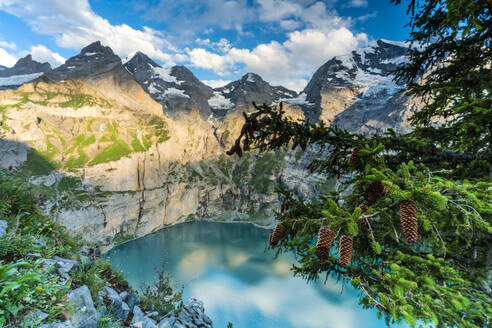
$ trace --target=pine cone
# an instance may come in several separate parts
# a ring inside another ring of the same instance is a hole
[[[369,229],[369,225],[366,219],[362,217],[358,220],[359,229],[365,232]],[[362,203],[358,206],[361,208],[361,212],[363,213],[367,211],[368,207],[363,203]]]
[[[375,181],[368,185],[368,186],[364,193],[364,197],[365,199],[368,203],[372,203],[383,196],[384,196],[385,192],[385,187],[381,181]]]
[[[361,149],[363,148],[359,145],[354,148],[348,163],[349,167],[355,167],[356,163],[357,164],[359,157],[358,158]]]
[[[280,212],[282,213],[288,210],[289,208],[289,206],[286,201],[283,201],[281,204],[280,208]]]
[[[319,229],[318,233],[318,237],[316,245],[316,249],[315,253],[318,258],[322,261],[325,261],[329,256],[329,252],[333,242],[335,236],[335,232],[329,227],[327,226],[323,226]]]
[[[400,222],[402,231],[404,236],[407,241],[413,243],[417,241],[418,237],[417,210],[417,206],[413,200],[408,199],[400,201],[399,207],[400,211]]]
[[[278,223],[275,227],[271,234],[270,233],[269,242],[270,246],[276,246],[280,240],[284,235],[285,231],[285,227],[282,223]]]
[[[361,217],[358,222],[359,229],[363,231],[363,232],[367,232],[369,229],[369,225],[366,219],[362,217]]]
[[[361,213],[365,213],[368,209],[367,205],[366,205],[363,203],[362,202],[359,206],[361,209]]]
[[[343,235],[340,240],[339,251],[339,263],[341,266],[346,267],[350,262],[352,254],[353,242],[352,238],[346,235]]]

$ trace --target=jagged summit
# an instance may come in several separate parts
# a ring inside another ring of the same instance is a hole
[[[0,66],[0,89],[9,89],[16,88],[21,85],[28,82],[33,80],[45,73],[51,70],[51,65],[48,63],[41,63],[33,60],[31,54],[29,54],[23,58],[19,59],[16,64],[12,67],[8,68],[4,66]]]
[[[299,96],[305,100],[304,109],[307,117],[312,121],[321,120],[328,121],[353,131],[368,130],[381,130],[388,127],[396,127],[400,126],[408,108],[414,106],[408,103],[409,98],[400,94],[405,85],[393,81],[394,77],[393,72],[399,65],[406,62],[408,49],[405,43],[383,40],[379,40],[369,44],[366,48],[356,50],[347,55],[334,57],[329,60],[316,71],[307,86]]]
[[[214,96],[208,101],[215,113],[223,115],[232,108],[241,109],[250,108],[253,102],[260,104],[264,103],[269,104],[280,100],[281,99],[289,99],[297,96],[296,92],[280,86],[272,86],[267,82],[262,79],[262,77],[254,73],[247,73],[240,79],[232,82],[222,87],[214,89]]]
[[[103,46],[100,41],[96,41],[81,49],[80,55],[83,55],[90,56],[98,54],[103,55],[114,55],[114,54],[113,50],[109,47],[107,46]]]
[[[171,68],[163,68],[142,52],[137,52],[133,57],[124,64],[125,68],[141,86],[151,97],[163,106],[163,111],[168,115],[172,117],[178,117],[182,114],[188,112],[193,109],[197,109],[201,113],[203,117],[208,117],[211,113],[207,101],[212,95],[212,88],[204,84],[197,79],[190,70],[183,66],[175,66]]]
[[[100,41],[97,41],[83,48],[79,54],[70,58],[62,65],[46,74],[47,77],[55,81],[59,81],[68,79],[87,78],[111,71],[121,67],[121,59],[116,55],[114,53],[110,47],[103,46]]]
[[[51,70],[51,66],[48,62],[42,63],[38,62],[32,59],[32,55],[28,53],[28,55],[18,60],[15,65],[11,69],[3,66],[3,69],[0,68],[0,77],[9,77],[19,75],[31,74],[36,73],[43,73],[47,72]]]

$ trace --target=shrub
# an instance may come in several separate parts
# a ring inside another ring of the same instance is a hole
[[[183,286],[177,291],[178,285],[172,281],[170,274],[165,272],[164,261],[160,270],[156,270],[158,274],[158,278],[154,285],[144,285],[140,296],[142,303],[142,309],[149,311],[157,311],[160,315],[164,315],[172,311],[179,311],[183,305],[182,298],[183,290]]]

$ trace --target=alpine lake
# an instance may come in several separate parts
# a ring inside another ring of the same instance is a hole
[[[343,284],[334,278],[329,278],[325,281],[324,275],[319,281],[308,282],[300,277],[294,277],[290,269],[295,260],[292,254],[282,254],[275,258],[275,252],[267,249],[269,230],[262,229],[250,224],[233,224],[198,221],[179,224],[165,228],[141,238],[119,245],[105,254],[115,268],[125,276],[132,287],[139,289],[145,284],[151,284],[157,280],[157,272],[164,262],[165,270],[170,273],[174,281],[184,285],[183,301],[192,296],[204,301],[205,313],[213,320],[213,326],[217,328],[227,327],[228,322],[232,322],[234,328],[353,328],[357,327],[374,328],[387,327],[383,319],[377,320],[376,310],[367,310],[358,305],[360,291],[356,290],[349,284]],[[403,327],[403,325],[392,325],[392,327]]]

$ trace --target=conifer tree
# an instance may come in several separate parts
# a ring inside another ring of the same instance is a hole
[[[388,323],[405,321],[413,326],[422,323],[431,323],[445,327],[489,327],[492,314],[491,298],[492,264],[492,31],[491,0],[433,0],[423,1],[411,0],[408,7],[410,34],[409,62],[396,70],[396,78],[408,84],[407,93],[425,100],[425,107],[410,118],[414,128],[411,133],[400,135],[391,130],[379,135],[369,136],[345,131],[334,126],[289,120],[282,106],[255,105],[256,111],[245,115],[245,125],[229,154],[242,154],[242,150],[275,151],[283,148],[322,149],[309,168],[338,179],[337,190],[316,199],[298,199],[287,188],[277,188],[282,201],[282,210],[276,214],[283,230],[271,245],[279,251],[294,252],[299,258],[293,268],[294,274],[315,280],[322,275],[334,276],[360,289],[360,303],[367,308],[376,308]],[[401,0],[390,0],[399,6]]]

